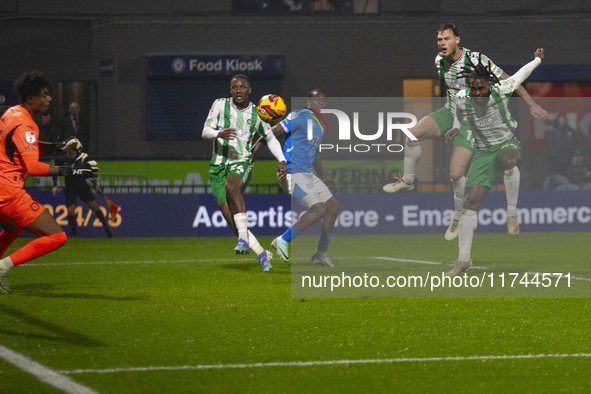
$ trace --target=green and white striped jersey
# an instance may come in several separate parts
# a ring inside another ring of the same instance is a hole
[[[456,96],[456,102],[455,127],[459,128],[459,119],[463,117],[462,127],[467,128],[472,131],[474,137],[476,150],[482,150],[499,145],[513,138],[518,123],[512,117],[508,107],[509,99],[519,85],[512,77],[491,86],[491,94],[486,105],[476,105],[470,95],[470,89],[460,91]]]
[[[439,52],[435,59],[435,65],[437,69],[441,86],[447,91],[447,101],[446,105],[449,107],[452,105],[456,95],[460,91],[469,88],[470,76],[473,66],[478,64],[480,55],[482,63],[488,65],[490,61],[492,71],[499,79],[503,73],[502,69],[494,64],[486,55],[472,51],[466,48],[462,48],[462,53],[458,60],[446,68],[445,59]],[[458,77],[458,73],[464,76]],[[466,67],[469,71],[465,72]]]
[[[227,140],[220,138],[216,138],[213,143],[213,151],[212,158],[210,162],[211,165],[224,165],[244,161],[251,160],[251,143],[256,133],[264,137],[271,132],[271,127],[260,119],[257,114],[256,106],[251,102],[245,109],[237,108],[233,103],[232,98],[221,98],[214,101],[208,116],[205,122],[205,127],[209,127],[215,130],[221,130],[227,128],[236,128],[237,138],[231,140]]]

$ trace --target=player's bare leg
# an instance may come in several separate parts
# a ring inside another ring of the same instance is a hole
[[[454,195],[454,217],[450,225],[445,234],[445,240],[452,240],[458,236],[460,217],[461,219],[465,195],[465,186],[466,182],[465,173],[469,163],[473,155],[469,149],[461,146],[457,146],[453,148],[452,155],[450,162],[450,176],[453,187]]]
[[[404,172],[402,177],[384,186],[383,190],[388,193],[394,193],[403,190],[410,190],[414,189],[414,183],[416,168],[416,164],[419,160],[422,152],[421,145],[421,141],[428,139],[436,139],[441,137],[441,133],[437,124],[433,118],[429,116],[425,116],[419,121],[415,127],[408,129],[419,140],[413,141],[406,138],[404,164]]]
[[[303,215],[301,217],[295,225],[300,232],[304,231],[315,223],[323,218],[328,212],[328,210],[325,203],[316,203]]]
[[[228,205],[227,201],[225,201],[221,203],[222,204],[217,205],[233,233],[237,236],[238,234],[234,221],[233,216]]]

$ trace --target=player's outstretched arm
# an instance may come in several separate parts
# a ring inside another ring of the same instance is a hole
[[[73,164],[68,166],[54,166],[38,161],[38,155],[27,154],[29,155],[21,155],[28,174],[32,176],[80,176],[86,178],[94,178],[98,177],[98,167],[96,161],[86,161],[87,154],[81,153]],[[77,159],[82,157],[82,160]]]
[[[542,60],[544,57],[544,48],[538,48],[534,54],[534,60],[530,61],[530,62],[523,66],[513,75],[511,77],[515,84],[520,85],[525,81],[536,68],[540,65]]]
[[[251,149],[252,156],[254,162],[254,159],[259,150],[261,149],[266,142],[267,141],[263,138],[258,138],[256,142],[253,145]],[[277,137],[285,133],[286,132],[284,128],[279,124],[278,124],[274,126],[273,125],[272,130],[273,134]]]
[[[281,163],[281,162],[285,162],[286,160],[283,153],[281,145],[272,132],[271,132],[267,134],[266,134],[264,138],[267,144],[270,151],[277,160]]]
[[[75,137],[73,136],[65,140],[57,142],[44,141],[38,140],[38,146],[40,153],[45,154],[55,153],[59,151],[68,152],[81,149],[82,145],[80,141]]]
[[[519,84],[519,85],[515,91],[518,95],[524,99],[529,106],[531,115],[538,119],[545,119],[548,115],[546,111],[533,100],[525,88],[521,84],[531,73],[539,64],[538,62],[531,70]],[[540,60],[544,59],[545,52],[543,48],[538,48],[534,54],[534,62],[538,57]],[[503,73],[500,79],[505,79],[509,78],[509,74]],[[521,69],[512,77],[514,80],[517,75]],[[528,65],[532,63],[531,61]]]
[[[287,169],[286,160],[283,153],[281,145],[272,132],[269,132],[264,138],[270,151],[273,155],[279,162],[278,180],[284,180],[287,174]]]
[[[76,151],[82,149],[82,144],[77,138],[72,136],[67,139],[66,140],[54,143],[55,147],[56,148],[64,152],[69,152]]]

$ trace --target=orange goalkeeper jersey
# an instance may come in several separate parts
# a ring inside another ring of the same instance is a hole
[[[8,109],[0,119],[0,184],[8,186],[19,187],[23,187],[27,173],[31,175],[47,175],[49,167],[49,165],[39,161],[39,153],[38,142],[39,130],[31,115],[26,109],[19,105]]]

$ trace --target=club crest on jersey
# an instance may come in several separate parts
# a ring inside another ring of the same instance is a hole
[[[36,140],[35,133],[33,132],[26,132],[26,141],[29,143],[34,143]]]
[[[252,119],[247,119],[247,123],[250,127],[253,123]]]

